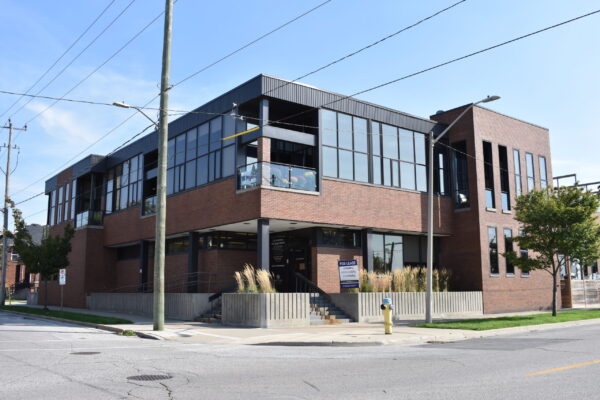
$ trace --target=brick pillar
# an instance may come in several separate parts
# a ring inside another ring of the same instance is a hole
[[[257,140],[257,158],[258,162],[271,162],[271,139],[266,137],[259,137]]]

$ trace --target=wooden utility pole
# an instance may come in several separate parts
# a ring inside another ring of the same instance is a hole
[[[9,131],[8,145],[1,146],[7,148],[7,163],[5,173],[5,188],[3,212],[3,228],[2,251],[2,270],[0,282],[0,304],[4,306],[6,295],[6,275],[7,263],[8,245],[7,241],[8,223],[9,186],[11,169],[11,151],[15,148],[12,144],[12,135],[14,130],[24,131],[28,130],[26,125],[22,128],[14,128],[10,118],[7,125],[0,127]]]

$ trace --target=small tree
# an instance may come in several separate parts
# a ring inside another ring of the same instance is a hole
[[[566,259],[578,259],[583,265],[587,265],[600,257],[600,229],[593,215],[599,207],[598,194],[587,192],[575,187],[563,187],[538,190],[534,190],[517,198],[515,208],[516,212],[515,217],[522,225],[522,232],[513,238],[520,248],[534,251],[533,257],[518,257],[515,252],[508,252],[504,254],[507,260],[526,272],[533,270],[543,270],[549,273],[553,279],[552,300],[552,315],[556,316],[558,275],[566,263]]]
[[[14,240],[14,248],[19,255],[26,267],[28,273],[33,273],[40,274],[40,278],[44,281],[45,288],[44,299],[44,309],[47,309],[48,280],[69,264],[68,255],[71,250],[71,240],[74,235],[74,230],[69,223],[66,225],[62,236],[58,235],[53,236],[49,235],[41,240],[39,244],[33,242],[32,238],[26,227],[20,210],[14,208],[13,213],[15,229],[14,233],[7,233]]]

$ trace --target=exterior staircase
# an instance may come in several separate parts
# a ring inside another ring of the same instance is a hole
[[[345,324],[353,321],[342,311],[338,308],[329,300],[324,296],[319,293],[310,293],[310,325],[337,324]]]

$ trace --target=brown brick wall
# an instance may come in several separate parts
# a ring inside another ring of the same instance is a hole
[[[323,290],[328,293],[340,293],[340,285],[338,265],[338,260],[346,260],[357,259],[359,268],[363,267],[362,253],[360,249],[349,249],[329,247],[311,247],[312,259],[312,280]]]

